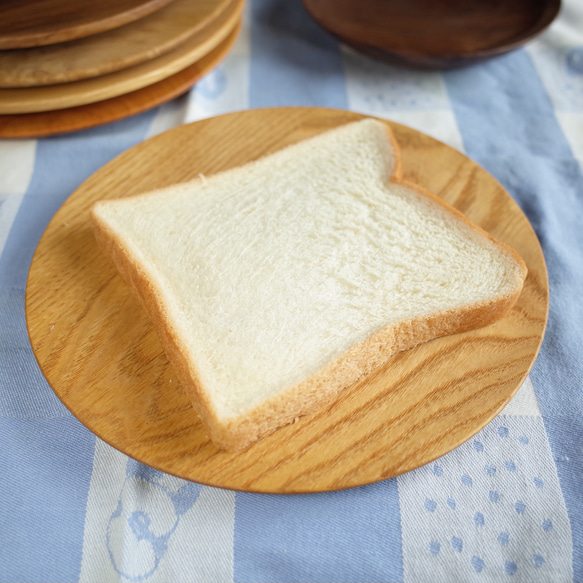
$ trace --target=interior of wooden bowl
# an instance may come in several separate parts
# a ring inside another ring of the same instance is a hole
[[[395,58],[408,59],[420,65],[440,64],[453,66],[500,53],[519,46],[543,30],[556,17],[561,0],[513,0],[485,2],[478,0],[394,0],[388,2],[374,0],[304,0],[305,6],[315,20],[346,43],[377,58]]]

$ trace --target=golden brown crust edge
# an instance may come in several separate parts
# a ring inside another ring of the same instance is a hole
[[[228,450],[242,449],[263,436],[293,421],[296,417],[310,413],[325,405],[332,403],[340,392],[385,363],[394,354],[414,347],[430,340],[483,327],[498,321],[513,307],[521,292],[520,288],[513,293],[495,300],[433,314],[428,317],[419,317],[383,327],[367,339],[353,346],[336,359],[330,362],[305,381],[267,400],[244,417],[231,420],[228,424],[216,428],[212,433],[213,442]]]
[[[353,346],[337,358],[327,364],[306,380],[268,399],[244,416],[223,421],[218,418],[193,363],[189,362],[183,340],[167,314],[162,293],[156,287],[152,278],[120,237],[92,210],[92,222],[98,244],[113,261],[121,276],[140,298],[153,323],[168,358],[174,367],[179,380],[208,431],[214,444],[230,451],[243,449],[258,439],[293,421],[298,416],[308,414],[334,401],[339,393],[386,362],[394,354],[433,339],[486,326],[502,318],[514,305],[521,293],[522,284],[510,294],[482,303],[449,310],[426,317],[420,317],[383,327],[367,339]],[[494,238],[456,209],[429,191],[402,178],[399,147],[389,127],[385,126],[396,159],[390,180],[421,193],[450,211],[468,225],[507,251],[519,265],[523,283],[527,272],[525,263],[515,250]]]
[[[173,366],[179,381],[206,427],[211,431],[218,422],[212,403],[205,391],[195,367],[185,356],[187,351],[183,341],[172,320],[168,315],[162,292],[156,288],[153,277],[149,275],[142,265],[118,234],[103,222],[96,211],[98,202],[91,211],[92,226],[98,245],[111,259],[122,278],[140,300],[151,320],[168,359]]]

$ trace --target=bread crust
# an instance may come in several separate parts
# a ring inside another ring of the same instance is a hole
[[[519,267],[521,282],[512,292],[493,299],[387,325],[327,363],[307,379],[267,399],[247,413],[236,418],[220,419],[195,365],[187,357],[188,351],[186,343],[169,313],[163,291],[156,284],[156,278],[148,271],[134,251],[99,215],[99,202],[90,211],[97,243],[111,259],[122,277],[140,299],[151,319],[169,360],[175,369],[180,382],[210,435],[211,440],[218,446],[231,451],[243,449],[258,439],[291,422],[299,416],[305,415],[333,402],[341,391],[372,372],[395,354],[436,338],[483,327],[501,319],[512,307],[520,295],[527,270],[525,263],[515,250],[494,238],[460,212],[432,193],[403,179],[399,147],[389,127],[383,124],[393,149],[394,166],[390,182],[400,184],[422,194],[456,216],[471,228],[501,247],[513,257]]]

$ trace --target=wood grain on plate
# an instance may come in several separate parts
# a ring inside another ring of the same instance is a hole
[[[227,56],[235,42],[240,30],[240,23],[224,41],[200,60],[179,72],[163,80],[133,92],[99,102],[73,108],[46,112],[11,115],[0,115],[0,138],[37,138],[86,129],[123,119],[142,112],[162,104],[184,93],[200,79],[211,71]]]
[[[0,89],[0,114],[16,114],[58,110],[93,103],[135,91],[168,77],[196,62],[222,42],[236,26],[240,20],[245,0],[230,0],[229,7],[206,27],[172,50],[156,58],[135,66],[106,75],[71,83],[41,87],[13,89]]]
[[[176,0],[154,14],[122,27],[93,36],[45,47],[0,51],[0,88],[34,87],[71,82],[106,74],[139,64],[162,55],[176,47],[207,26],[228,7],[230,0]]]
[[[80,421],[101,438],[128,455],[162,471],[205,484],[246,491],[284,493],[325,491],[357,486],[388,478],[428,463],[463,443],[488,423],[507,404],[525,378],[537,354],[545,328],[548,304],[548,286],[543,255],[529,221],[493,176],[459,152],[415,130],[389,122],[402,149],[404,177],[434,191],[520,253],[530,268],[524,289],[515,307],[503,320],[487,328],[439,339],[394,356],[385,366],[344,391],[336,403],[280,429],[238,454],[219,450],[208,439],[161,348],[147,315],[108,259],[97,248],[90,225],[89,208],[97,199],[127,196],[236,166],[338,125],[364,117],[356,113],[312,108],[282,108],[249,111],[212,118],[174,129],[130,149],[97,172],[75,191],[51,221],[35,253],[28,281],[26,307],[30,339],[42,371],[58,396]]]
[[[173,0],[103,0],[95,1],[49,0],[2,0],[0,24],[0,49],[26,48],[62,42],[95,34],[121,26],[146,16],[168,4]]]
[[[560,9],[560,0],[515,0],[493,1],[471,0],[390,0],[302,0],[308,11],[319,24],[352,47],[377,59],[404,65],[432,68],[444,68],[465,65],[515,49],[534,37],[552,22]]]

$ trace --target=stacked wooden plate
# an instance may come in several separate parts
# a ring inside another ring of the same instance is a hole
[[[124,118],[157,106],[183,93],[219,63],[232,47],[239,31],[244,0],[101,0],[95,3],[73,3],[66,0],[6,0],[0,25],[0,138],[39,137],[84,129]]]

